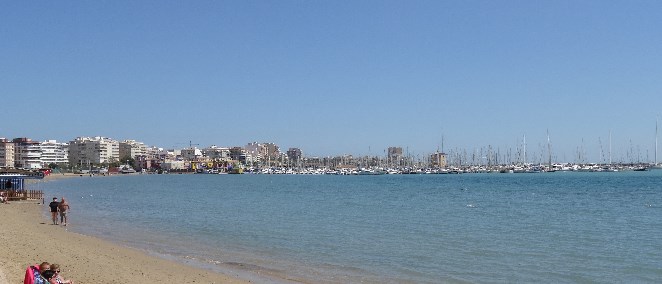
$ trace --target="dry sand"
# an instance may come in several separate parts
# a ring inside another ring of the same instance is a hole
[[[99,239],[67,231],[66,227],[51,225],[42,214],[45,205],[41,205],[34,202],[13,202],[9,204],[0,204],[0,283],[22,284],[26,268],[30,265],[46,261],[60,264],[63,277],[74,279],[76,284],[85,283],[249,283],[250,281],[240,279],[235,275],[229,276],[149,255],[142,251],[121,246]]]

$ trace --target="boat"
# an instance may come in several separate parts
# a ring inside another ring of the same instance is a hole
[[[123,174],[132,174],[137,172],[132,168],[132,167],[128,165],[123,165],[125,166],[122,166],[119,172]]]

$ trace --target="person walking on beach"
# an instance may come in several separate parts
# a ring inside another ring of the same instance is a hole
[[[58,225],[57,218],[59,203],[57,200],[57,197],[53,197],[53,201],[49,204],[50,210],[51,212],[53,225]]]
[[[70,207],[68,203],[65,199],[66,198],[62,197],[60,202],[58,206],[58,208],[60,215],[60,222],[63,226],[67,226],[67,212],[69,211]]]

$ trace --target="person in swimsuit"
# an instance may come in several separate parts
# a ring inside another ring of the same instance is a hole
[[[50,270],[54,271],[55,273],[55,275],[53,276],[58,284],[74,284],[74,281],[69,279],[70,280],[66,280],[61,276],[60,271],[60,266],[57,264],[51,264]]]
[[[60,202],[58,206],[58,208],[60,215],[60,221],[63,226],[67,226],[67,212],[69,211],[70,207],[68,203],[65,199],[66,198],[62,197]]]
[[[52,270],[47,270],[42,273],[41,272],[42,282],[44,282],[50,284],[58,284],[55,275],[56,273]]]
[[[54,197],[52,202],[49,205],[52,217],[52,221],[54,225],[58,225],[57,218],[59,203],[58,201],[57,203],[57,199],[58,198]]]

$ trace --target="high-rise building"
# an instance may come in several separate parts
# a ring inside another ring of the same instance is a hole
[[[442,152],[436,152],[430,155],[430,162],[433,167],[436,167],[443,168],[447,166],[446,158],[446,154]]]
[[[402,147],[389,147],[387,151],[387,157],[389,165],[399,165],[403,160],[403,152]]]
[[[298,148],[289,148],[287,152],[287,156],[290,161],[295,163],[301,160],[302,155],[302,151]]]
[[[34,169],[38,169],[42,168],[41,151],[40,142],[33,141],[29,138],[16,138],[12,140],[14,147],[14,164],[16,168]]]
[[[279,146],[274,143],[264,143],[265,153],[267,158],[273,160],[277,160],[280,156],[280,150]]]
[[[147,147],[144,143],[133,140],[125,140],[119,143],[119,158],[124,159],[128,157],[134,159],[138,156],[147,156]]]
[[[68,163],[68,143],[59,143],[55,140],[47,140],[40,143],[41,153],[41,159],[44,167],[53,164],[64,164]]]
[[[259,163],[260,164],[264,157],[265,161],[267,156],[267,151],[265,146],[263,144],[255,142],[250,142],[252,143],[249,143],[244,147],[245,151],[244,155],[245,159],[245,161],[251,164]]]
[[[280,159],[280,151],[279,146],[274,143],[263,143],[251,142],[244,147],[246,151],[246,155],[250,162],[257,163],[265,163],[274,162]]]
[[[111,163],[120,160],[119,151],[119,142],[110,138],[100,137],[79,137],[69,143],[69,161],[70,165],[78,165],[83,166],[93,164]]]
[[[14,168],[15,151],[14,144],[9,140],[5,138],[0,138],[0,168]]]
[[[230,150],[230,158],[233,160],[238,161],[244,163],[246,162],[247,150],[241,147],[232,147],[228,150]]]

